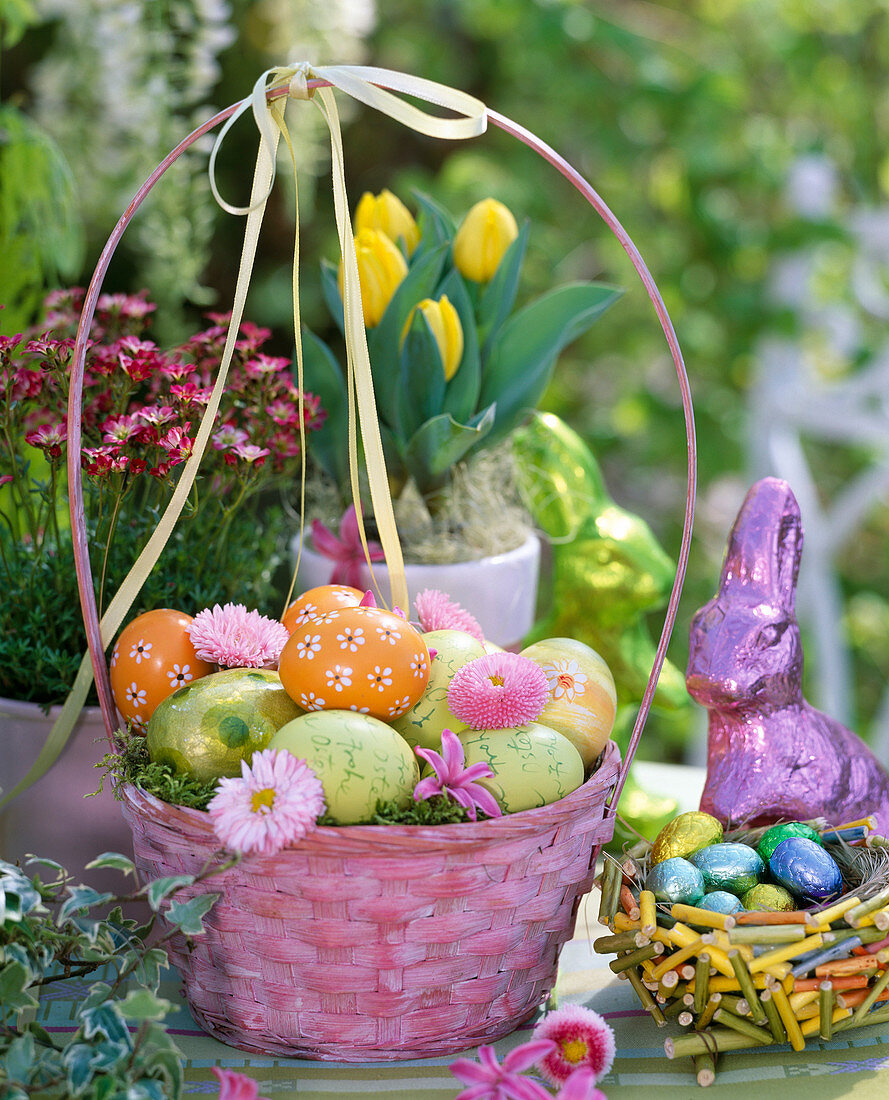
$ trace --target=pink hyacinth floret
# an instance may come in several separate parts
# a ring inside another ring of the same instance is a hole
[[[365,552],[362,544],[356,509],[353,503],[345,512],[340,522],[339,537],[317,519],[312,522],[312,542],[316,551],[332,560],[335,565],[330,577],[330,584],[342,584],[361,588],[361,568],[365,561]],[[384,560],[385,555],[379,543],[368,539],[367,544],[367,553],[371,562]]]
[[[535,1039],[550,1039],[554,1044],[554,1049],[538,1063],[538,1068],[545,1079],[555,1084],[566,1083],[573,1073],[583,1067],[589,1068],[597,1082],[610,1070],[615,1054],[615,1043],[613,1031],[606,1021],[596,1012],[583,1006],[570,1004],[549,1014],[534,1028]]]
[[[477,783],[478,779],[492,777],[494,773],[487,763],[480,762],[465,768],[465,751],[462,743],[454,732],[447,728],[442,731],[442,755],[430,748],[415,747],[415,752],[430,764],[435,774],[420,781],[416,786],[413,793],[414,801],[420,801],[440,794],[450,797],[464,807],[473,821],[477,820],[477,808],[490,817],[502,817],[502,811],[491,793]]]
[[[218,790],[207,807],[216,835],[225,847],[241,853],[271,855],[297,842],[313,827],[326,806],[321,782],[305,761],[284,750],[267,749],[253,755],[251,762],[241,761],[241,778],[220,778]]]
[[[222,607],[216,605],[211,609],[204,609],[195,616],[193,622],[186,627],[197,655],[202,660],[229,668],[276,668],[282,650],[289,639],[289,633],[282,623],[262,615],[257,610],[248,611],[244,605],[229,603]]]
[[[523,1076],[524,1071],[532,1067],[553,1048],[553,1042],[532,1040],[513,1049],[499,1063],[493,1047],[484,1044],[478,1048],[478,1062],[463,1058],[455,1060],[450,1067],[451,1073],[459,1080],[470,1087],[460,1092],[455,1100],[550,1100],[550,1094],[534,1081]]]
[[[455,673],[448,688],[448,705],[452,712],[471,728],[479,730],[515,728],[533,721],[540,716],[548,699],[549,687],[545,672],[534,660],[514,653],[501,652],[485,655],[468,662]]]
[[[481,626],[474,617],[459,604],[453,601],[443,592],[431,588],[418,593],[414,601],[418,619],[423,633],[438,630],[455,630],[467,633],[484,645],[485,639]]]
[[[219,1081],[219,1089],[218,1100],[268,1100],[257,1096],[258,1086],[252,1079],[236,1071],[213,1066],[211,1070]]]

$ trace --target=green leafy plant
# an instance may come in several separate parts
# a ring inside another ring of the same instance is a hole
[[[555,288],[517,309],[516,303],[529,230],[527,223],[519,230],[507,209],[490,198],[471,211],[459,229],[450,213],[425,194],[416,195],[421,211],[419,227],[401,202],[386,191],[380,197],[364,196],[356,211],[356,240],[367,338],[387,470],[396,497],[412,483],[431,512],[439,510],[459,466],[504,441],[542,397],[561,349],[588,329],[620,294],[614,287],[580,281]],[[331,350],[311,332],[304,333],[306,387],[319,394],[329,416],[311,441],[312,454],[347,494],[347,398],[343,371]],[[322,292],[335,321],[342,328],[343,310],[336,268],[322,264]]]
[[[169,966],[164,944],[174,935],[199,936],[204,932],[203,919],[220,895],[204,892],[188,900],[177,900],[177,893],[232,866],[218,861],[197,874],[158,879],[122,895],[98,891],[86,885],[75,884],[61,866],[51,860],[31,859],[34,874],[0,860],[0,1094],[4,1100],[83,1098],[98,1100],[127,1097],[133,1100],[176,1100],[182,1093],[184,1059],[165,1029],[164,1020],[173,1006],[158,994],[161,972]],[[72,1031],[50,1033],[38,1020],[42,1000],[60,980],[95,976],[87,996],[75,1007]],[[134,876],[134,863],[123,855],[106,852],[88,865],[88,869],[110,868]],[[151,909],[151,917],[142,925],[124,912],[136,902]],[[166,931],[156,935],[157,916],[162,915]]]

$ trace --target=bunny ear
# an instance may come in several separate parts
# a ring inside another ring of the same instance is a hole
[[[803,542],[803,535],[799,506],[788,484],[778,478],[765,478],[754,484],[749,491],[734,524],[730,535],[720,582],[720,592],[740,586],[778,603],[792,611]]]

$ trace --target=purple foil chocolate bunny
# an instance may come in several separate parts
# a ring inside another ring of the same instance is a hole
[[[808,818],[822,815],[835,825],[874,813],[881,833],[889,836],[889,775],[858,736],[805,701],[801,688],[803,651],[793,605],[803,540],[799,506],[786,481],[767,477],[751,487],[730,534],[718,594],[695,615],[690,632],[690,654],[686,680],[690,695],[709,710],[707,781],[699,807],[727,824]]]

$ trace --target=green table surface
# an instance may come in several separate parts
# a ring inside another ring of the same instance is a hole
[[[701,1096],[753,1100],[780,1095],[781,1100],[826,1100],[838,1097],[889,1098],[889,1024],[844,1033],[828,1043],[810,1040],[804,1052],[795,1053],[786,1045],[721,1056],[715,1083],[705,1092],[696,1084],[690,1059],[667,1060],[662,1049],[665,1036],[682,1032],[676,1024],[660,1029],[645,1015],[627,982],[616,980],[607,966],[607,958],[594,954],[589,943],[605,931],[596,921],[597,900],[592,894],[580,910],[574,939],[563,949],[557,992],[560,1003],[575,1002],[593,1008],[606,1018],[615,1031],[618,1054],[613,1068],[600,1085],[610,1099],[649,1097],[670,1100]],[[186,1006],[178,974],[171,973],[160,992],[178,1006],[166,1022],[186,1058],[186,1095],[217,1095],[218,1087],[210,1068],[215,1065],[236,1069],[257,1081],[260,1096],[283,1100],[324,1100],[355,1096],[393,1097],[402,1100],[452,1100],[462,1088],[448,1070],[451,1058],[367,1065],[338,1065],[304,1060],[260,1057],[241,1052],[206,1036],[194,1022]],[[51,1029],[71,1029],[74,1008],[89,986],[81,980],[59,983],[44,1005],[43,1022]],[[495,1045],[500,1056],[530,1037],[530,1024]]]

